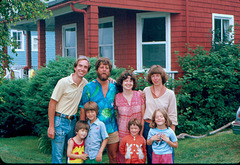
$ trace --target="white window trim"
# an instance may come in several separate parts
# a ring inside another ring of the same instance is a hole
[[[21,49],[17,49],[17,48],[14,50],[19,51],[24,51],[24,36],[23,31],[15,30],[11,30],[11,37],[13,37],[13,32],[21,32],[22,34],[22,40],[21,42],[22,44],[21,43],[22,47]]]
[[[31,36],[31,51],[38,51],[38,45],[36,49],[34,49],[34,45],[33,47],[34,43],[33,41],[34,41],[36,38],[38,42],[38,36]]]
[[[166,71],[171,71],[171,28],[170,17],[170,13],[154,12],[149,12],[145,13],[137,13],[136,16],[137,21],[136,26],[136,36],[137,44],[136,42],[137,52],[137,72],[143,72],[144,70],[142,64],[142,19],[145,18],[146,18],[165,17],[166,19],[166,68],[163,69]],[[150,68],[146,68],[147,70]]]
[[[113,50],[112,48],[113,60],[113,64],[112,64],[115,68],[115,58],[114,49],[115,51],[114,44],[115,46],[114,39],[114,16],[110,16],[110,17],[99,18],[98,22],[99,20],[99,24],[103,23],[112,22],[113,33],[112,38],[113,43],[112,44]],[[101,46],[99,43],[99,48]],[[105,44],[104,46],[106,46]]]
[[[212,13],[212,30],[213,32],[212,41],[214,41],[214,34],[215,22],[215,18],[218,18],[229,19],[229,26],[233,25],[231,26],[233,26],[232,28],[232,32],[228,35],[230,35],[230,39],[234,39],[234,16],[232,15],[222,14]],[[234,44],[234,41],[233,42]]]
[[[76,44],[76,48],[75,46],[76,52],[75,56],[77,60],[77,24],[75,23],[72,24],[64,25],[62,27],[62,56],[65,57],[66,57],[64,53],[65,43],[65,29],[71,28],[75,28],[76,38],[75,42]]]

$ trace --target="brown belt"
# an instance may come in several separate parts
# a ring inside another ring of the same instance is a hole
[[[66,115],[60,114],[62,113],[55,112],[55,116],[56,116],[68,119],[69,120],[71,120],[75,118],[75,116],[73,114],[72,116]]]
[[[144,119],[144,121],[148,122],[146,123],[151,123],[153,121],[149,119]]]

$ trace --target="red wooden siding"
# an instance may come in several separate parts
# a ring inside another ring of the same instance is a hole
[[[210,50],[211,46],[210,42],[211,38],[208,37],[208,33],[211,36],[209,29],[212,29],[212,13],[234,15],[234,23],[240,24],[240,0],[162,0],[86,0],[80,3],[88,5],[87,11],[88,15],[88,27],[89,31],[88,35],[89,39],[89,57],[98,56],[98,18],[113,16],[114,18],[114,44],[115,64],[119,67],[129,68],[130,66],[136,69],[137,60],[136,56],[136,14],[142,12],[147,12],[154,11],[171,13],[171,70],[180,72],[176,76],[182,76],[183,74],[178,63],[178,55],[182,56],[187,52],[186,43],[187,43],[194,48],[198,45],[202,46],[208,50]],[[78,49],[78,54],[84,54],[84,37],[83,14],[79,13],[72,13],[57,17],[55,18],[56,41],[56,54],[62,55],[62,25],[73,23],[77,22],[78,34],[77,33]],[[239,27],[235,37],[235,43],[239,43],[240,37],[240,29]],[[175,54],[176,50],[180,54]]]
[[[55,20],[55,39],[56,55],[61,55],[62,57],[62,26],[74,23],[78,24],[77,25],[77,55],[83,55],[85,54],[85,50],[84,45],[85,45],[84,40],[84,25],[83,14],[81,13],[69,13],[71,14],[67,14],[60,16],[56,17]]]

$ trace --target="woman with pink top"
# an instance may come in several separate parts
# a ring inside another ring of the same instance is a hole
[[[136,118],[140,121],[143,127],[144,123],[143,117],[144,113],[145,107],[145,102],[144,98],[141,93],[135,90],[137,83],[136,77],[132,73],[128,71],[124,71],[119,77],[117,80],[117,88],[119,92],[115,97],[115,106],[117,110],[117,119],[119,134],[119,140],[121,141],[123,137],[124,137],[129,134],[128,125],[129,120],[131,120],[132,118]],[[118,163],[125,163],[125,160],[121,153],[118,150],[117,160],[118,158]],[[142,136],[143,130],[143,128],[140,133],[141,137]]]
[[[144,121],[144,128],[143,135],[146,140],[147,140],[148,133],[150,128],[149,125],[150,124],[152,120],[152,116],[155,110],[157,109],[164,108],[167,113],[173,124],[169,127],[174,131],[175,131],[175,126],[178,125],[177,118],[177,109],[176,98],[174,93],[175,92],[171,90],[167,88],[166,89],[165,83],[167,82],[168,78],[166,73],[163,68],[159,65],[153,65],[150,69],[147,75],[147,81],[153,86],[146,87],[143,91],[145,94],[146,104],[145,102],[146,106],[145,112],[143,117]],[[152,164],[152,146],[148,144],[147,149],[147,158],[148,164]],[[173,161],[174,159],[174,151],[173,153]]]

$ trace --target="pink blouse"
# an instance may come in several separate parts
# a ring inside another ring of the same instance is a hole
[[[142,115],[141,106],[145,103],[144,100],[144,99],[138,91],[133,91],[133,94],[130,105],[127,100],[123,95],[123,93],[118,93],[115,98],[115,106],[117,107],[118,111],[118,116],[117,120],[119,133],[119,136],[120,142],[122,138],[129,134],[128,128],[127,127],[129,120],[133,118],[137,118],[141,123],[142,119]]]

